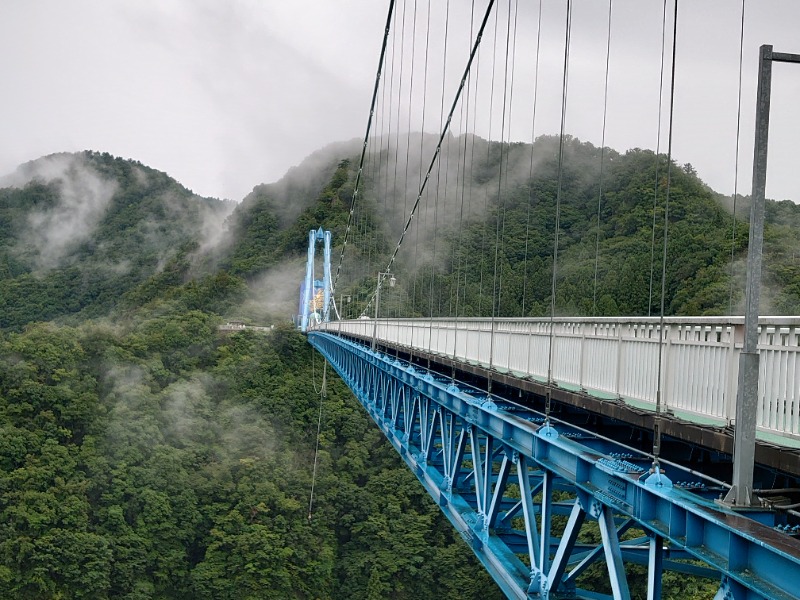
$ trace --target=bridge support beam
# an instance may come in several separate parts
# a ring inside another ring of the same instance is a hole
[[[713,497],[670,482],[664,474],[649,474],[651,456],[564,423],[557,424],[558,433],[544,426],[544,415],[444,377],[330,334],[311,331],[308,341],[327,358],[483,565],[510,599],[554,598],[565,594],[580,597],[598,597],[578,589],[578,578],[592,562],[605,558],[615,598],[630,598],[623,560],[650,565],[651,594],[656,597],[661,568],[694,569],[693,573],[707,576],[711,570],[728,578],[727,590],[743,590],[736,598],[789,600],[800,587],[800,541],[716,504]],[[595,546],[575,542],[585,516],[599,521],[602,543]],[[662,560],[659,550],[669,543],[671,557],[690,558],[706,563],[707,569]],[[668,465],[673,480],[696,480],[699,474],[674,465]],[[642,531],[632,549],[620,543],[622,534],[629,529]],[[556,516],[569,516],[566,529]],[[647,537],[654,538],[648,555]],[[508,465],[516,462],[516,472]]]
[[[648,567],[648,577],[647,600],[657,600],[661,599],[662,587],[663,557],[663,538],[656,533],[650,537],[649,544]]]
[[[603,506],[600,517],[598,519],[611,585],[614,600],[630,600],[630,592],[621,554],[618,535],[614,522],[612,509],[607,506]]]

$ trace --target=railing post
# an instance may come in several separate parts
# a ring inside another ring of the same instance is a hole
[[[791,434],[798,434],[798,420],[800,416],[797,411],[800,409],[800,399],[798,396],[797,389],[793,388],[789,394],[790,408],[787,418],[788,424],[786,428]],[[789,359],[794,369],[797,367],[798,338],[800,334],[797,327],[792,326],[789,333],[790,337],[789,347],[791,345],[793,354]]]
[[[506,367],[511,371],[512,365],[512,352],[511,348],[513,335],[514,332],[512,326],[512,324],[509,320],[508,325],[508,332],[507,337],[508,335],[507,352],[507,363]]]
[[[529,379],[533,374],[533,370],[531,364],[531,348],[533,337],[532,331],[533,329],[533,323],[527,322],[527,327],[522,329],[527,329],[527,332],[523,331],[523,335],[524,335],[527,341],[527,352],[525,372]]]
[[[548,385],[552,385],[556,380],[555,373],[558,373],[558,360],[557,349],[559,345],[558,343],[558,331],[555,321],[551,320],[550,322],[551,334],[549,339],[552,346],[548,349],[551,357],[551,362],[548,375]]]
[[[615,386],[615,394],[618,399],[622,398],[620,391],[623,356],[622,347],[623,343],[622,338],[623,324],[619,322],[617,333],[617,358],[616,363]]]
[[[744,324],[732,324],[730,326],[727,366],[728,371],[727,376],[726,401],[725,416],[727,426],[733,425],[735,419],[738,373],[739,349],[743,343],[744,337]]]
[[[664,323],[665,332],[659,332],[665,336],[663,362],[664,360],[663,375],[664,379],[662,385],[663,394],[662,399],[662,412],[667,412],[672,400],[671,396],[673,387],[672,383],[673,379],[673,371],[671,357],[673,330],[668,323]]]
[[[584,374],[585,376],[585,363],[586,331],[586,324],[581,323],[579,325],[581,329],[581,337],[579,361],[579,377],[578,375],[580,389],[585,392],[586,390]]]

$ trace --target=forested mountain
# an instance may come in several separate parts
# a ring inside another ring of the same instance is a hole
[[[265,268],[293,258],[296,230],[305,244],[309,222],[349,181],[348,163],[337,158],[297,222],[268,225],[256,192],[225,224],[223,203],[194,196],[165,175],[132,162],[94,153],[48,157],[4,181],[0,202],[3,213],[4,299],[16,311],[0,333],[0,598],[228,598],[500,598],[500,594],[359,407],[344,385],[331,375],[320,407],[323,365],[292,326],[277,323],[271,334],[218,333],[223,317],[243,313]],[[309,505],[319,409],[322,421],[314,504]],[[225,242],[209,234],[227,227],[240,239]],[[292,274],[292,297],[300,274]],[[291,315],[284,306],[281,322]]]
[[[135,162],[93,152],[56,155],[33,161],[0,183],[0,598],[330,598],[500,598],[499,592],[344,386],[330,371],[321,396],[323,363],[288,323],[302,276],[308,230],[322,226],[333,231],[335,245],[341,244],[350,214],[358,145],[350,143],[323,150],[275,184],[259,185],[238,205],[196,196],[165,174]],[[501,145],[474,138],[448,139],[450,149],[469,148],[470,176],[463,177],[466,158],[446,162],[422,205],[414,248],[398,254],[398,288],[381,305],[391,314],[446,315],[545,315],[549,304],[557,182],[557,140],[544,136],[531,145]],[[621,154],[606,149],[602,197],[599,190],[600,149],[569,139],[563,176],[557,308],[567,314],[644,314],[658,302],[649,296],[651,264],[659,275],[660,261],[662,205],[653,214],[655,182],[663,200],[666,160],[642,149]],[[732,214],[687,165],[671,170],[666,309],[675,314],[727,313],[732,277],[741,279],[747,223],[740,217],[732,244]],[[338,293],[353,296],[342,311],[359,314],[394,243],[405,212],[416,196],[421,157],[401,171],[388,154],[365,170]],[[765,267],[769,307],[778,313],[800,311],[800,273],[796,264],[800,213],[793,204],[769,203]],[[674,597],[705,598],[712,587],[684,577],[666,582]],[[222,333],[217,326],[234,317],[276,327],[270,333]],[[309,504],[320,414],[319,459],[313,506]],[[603,590],[603,572],[595,568],[580,583]],[[385,173],[399,173],[399,183],[386,184]],[[431,146],[432,140],[417,136],[412,145]]]
[[[633,150],[621,155],[611,150],[605,154],[601,196],[600,149],[569,138],[565,151],[560,200],[556,310],[559,315],[646,315],[659,313],[665,201],[667,194],[667,160],[649,151]],[[549,314],[558,187],[556,139],[539,138],[541,160],[531,177],[507,183],[482,217],[464,222],[455,234],[447,268],[434,276],[442,297],[433,299],[439,315],[457,309],[448,302],[457,292],[451,273],[461,274],[459,315],[543,316]],[[729,314],[731,255],[741,261],[746,247],[747,224],[739,221],[733,241],[731,216],[716,202],[713,194],[688,167],[672,166],[669,175],[669,205],[665,309],[666,314]],[[741,295],[740,281],[734,281],[734,310]],[[423,312],[427,299],[419,296],[413,303]],[[491,148],[499,166],[504,148]],[[528,148],[509,148],[504,151],[513,154],[528,153]]]
[[[731,204],[704,184],[691,165],[668,165],[666,157],[641,148],[619,153],[568,137],[565,145],[559,209],[559,233],[555,307],[558,315],[582,316],[646,315],[659,313],[666,200],[668,204],[664,311],[668,315],[709,315],[742,314],[749,215],[749,197],[738,198],[735,220]],[[503,144],[465,136],[447,138],[440,161],[421,200],[409,234],[393,266],[398,282],[397,289],[383,298],[384,314],[414,316],[542,316],[549,314],[558,186],[558,138],[542,136],[533,144]],[[426,151],[410,153],[408,167],[402,148],[398,154],[386,153],[366,166],[337,294],[352,296],[357,301],[341,309],[350,316],[358,316],[374,290],[376,272],[384,270],[416,197],[426,163]],[[761,314],[800,314],[800,207],[788,201],[767,201]],[[289,238],[299,254],[304,246],[303,231],[320,222],[333,231],[334,242],[344,239],[350,184],[337,185],[345,176],[336,174],[314,203],[301,214]],[[432,150],[435,140],[430,135],[409,140],[409,148]],[[244,202],[236,213],[264,216],[262,210],[247,210]],[[248,221],[248,236],[267,230]],[[265,195],[261,208],[270,206]],[[261,255],[258,245],[248,246]]]
[[[135,162],[113,157],[106,153],[83,152],[48,156],[23,165],[13,174],[0,181],[0,327],[19,327],[31,321],[46,320],[67,315],[100,316],[117,304],[122,296],[156,274],[184,283],[176,271],[185,271],[193,256],[217,242],[224,218],[233,208],[233,203],[198,197],[165,174]]]

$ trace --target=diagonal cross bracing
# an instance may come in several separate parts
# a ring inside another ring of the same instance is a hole
[[[331,334],[312,332],[308,341],[327,358],[504,592],[510,598],[557,597],[558,593],[575,594],[570,568],[605,556],[616,597],[625,598],[628,587],[621,561],[634,556],[658,571],[647,579],[653,583],[662,569],[676,566],[664,557],[664,539],[672,556],[683,553],[720,573],[723,591],[733,597],[790,599],[800,587],[800,542],[765,525],[715,504],[713,485],[698,494],[676,486],[663,474],[649,475],[640,465],[649,464],[649,458],[621,445],[594,437],[591,433],[559,424],[558,431],[541,426],[539,414],[410,365]],[[604,545],[595,552],[576,542],[578,529],[586,519],[600,522]],[[621,548],[620,533],[630,526],[643,531],[652,542],[643,546],[641,552]],[[551,516],[564,513],[564,498],[570,503],[566,528],[556,527]],[[698,478],[674,465],[669,473],[675,480]],[[765,511],[758,516],[771,525],[777,524],[774,515]]]

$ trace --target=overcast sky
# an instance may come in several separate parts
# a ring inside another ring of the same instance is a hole
[[[48,153],[90,149],[134,159],[170,174],[198,194],[239,200],[258,183],[274,181],[316,149],[331,142],[363,137],[388,0],[0,0],[0,48],[2,72],[0,107],[0,175],[10,172],[19,164]],[[673,157],[680,163],[691,162],[703,179],[720,192],[731,193],[734,187],[740,12],[741,0],[691,0],[680,3]],[[622,151],[632,147],[657,147],[662,2],[654,0],[614,0],[606,136],[606,145]],[[443,89],[448,105],[467,53],[472,0],[450,0],[447,64],[443,78],[445,0],[396,0],[399,15],[388,70],[395,64],[393,89],[403,101],[401,115],[412,105],[411,128],[421,127],[420,89],[429,89],[425,130],[437,131]],[[607,1],[575,0],[566,131],[599,145],[602,135]],[[745,26],[739,192],[749,194],[758,45],[769,42],[780,52],[800,53],[800,3],[795,0],[748,0]],[[796,149],[800,133],[800,65],[775,65],[768,196],[800,201]],[[558,132],[564,29],[564,1],[544,0],[535,135]],[[519,0],[512,102],[502,137],[530,142],[538,1]],[[488,92],[479,92],[472,101],[483,116],[476,119],[477,134],[501,137],[503,85],[497,83],[490,122]],[[488,89],[494,29],[487,32],[481,56],[481,89]],[[501,72],[507,0],[500,0],[495,73]],[[428,1],[432,2],[428,77],[422,76]],[[666,105],[662,110],[661,151],[666,151]],[[382,109],[384,128],[388,124],[389,104]],[[477,14],[487,1],[475,0]],[[400,54],[405,72],[400,79]]]

